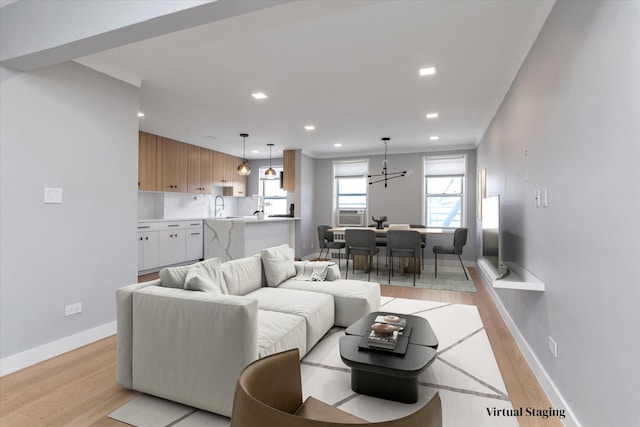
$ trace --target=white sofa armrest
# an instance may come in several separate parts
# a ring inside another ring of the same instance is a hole
[[[224,415],[230,416],[235,385],[243,368],[258,358],[257,336],[258,332],[257,301],[245,297],[158,287],[146,287],[133,294],[133,389]]]
[[[116,382],[117,384],[127,388],[132,388],[132,362],[133,340],[133,293],[138,290],[151,286],[160,286],[160,279],[134,284],[120,288],[116,290],[117,328],[117,359]]]

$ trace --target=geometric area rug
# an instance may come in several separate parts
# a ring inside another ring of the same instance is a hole
[[[508,413],[513,409],[476,306],[396,298],[383,297],[380,310],[424,317],[429,321],[439,341],[437,357],[433,364],[419,376],[419,401],[414,404],[405,404],[359,394],[350,389],[350,369],[340,359],[338,348],[339,337],[344,335],[344,328],[333,327],[327,334],[301,361],[303,399],[311,395],[323,401],[369,421],[383,421],[398,418],[414,412],[427,402],[438,391],[442,400],[443,426],[518,427],[517,418],[509,416],[496,416],[495,413]],[[225,417],[147,395],[141,395],[109,415],[109,417],[134,426],[147,427],[229,427],[229,419]]]

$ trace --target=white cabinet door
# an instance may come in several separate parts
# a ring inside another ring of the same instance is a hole
[[[155,268],[159,266],[158,232],[154,231],[147,231],[143,232],[138,232],[138,270],[141,271]]]
[[[181,229],[171,229],[158,231],[159,261],[160,266],[170,265],[185,262],[185,228]]]
[[[186,261],[199,260],[203,258],[203,230],[201,224],[200,228],[188,228],[186,231]]]

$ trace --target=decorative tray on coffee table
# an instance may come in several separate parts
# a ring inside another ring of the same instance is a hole
[[[372,329],[364,336],[358,345],[359,349],[371,351],[379,351],[399,355],[404,355],[406,352],[412,327],[411,325],[407,325],[406,319],[401,319],[396,316],[379,316],[373,321],[377,324],[380,323],[394,326],[396,330],[393,335],[396,339],[394,347],[390,348],[373,344],[370,344],[369,337],[375,335]]]

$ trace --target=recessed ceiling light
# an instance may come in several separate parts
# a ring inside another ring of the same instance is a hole
[[[431,136],[429,139],[433,141],[435,140],[439,140],[439,136]]]
[[[426,116],[427,119],[431,119],[436,118],[440,115],[437,113],[427,113]]]
[[[252,150],[251,152],[254,154],[258,154],[259,152],[259,150]]]
[[[306,130],[315,130],[315,126],[311,125],[305,125],[304,128]]]
[[[342,143],[336,143],[335,142],[334,147],[342,147]]]
[[[422,76],[432,75],[436,74],[436,68],[434,67],[427,67],[429,68],[425,68],[419,69],[419,75]]]
[[[143,117],[146,115],[142,112],[138,112],[138,117]]]
[[[256,92],[258,93],[254,93],[250,96],[252,96],[256,99],[264,99],[269,97],[265,94],[261,92]]]

